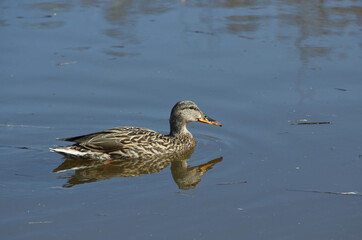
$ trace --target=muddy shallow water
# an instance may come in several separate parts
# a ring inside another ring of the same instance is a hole
[[[362,4],[358,1],[148,1],[139,0],[25,1],[2,0],[0,4],[0,202],[1,209],[0,230],[1,239],[293,239],[360,239],[362,218],[362,162],[361,123],[362,115],[361,24]],[[51,147],[68,145],[54,139],[79,135],[119,126],[138,126],[169,133],[168,118],[173,104],[182,99],[194,100],[206,114],[222,123],[223,128],[192,122],[189,127],[197,142],[194,152],[175,161],[164,159],[147,164],[121,162],[109,164],[68,161],[60,155],[49,151]]]

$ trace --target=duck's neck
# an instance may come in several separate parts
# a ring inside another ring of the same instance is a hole
[[[171,118],[170,121],[170,134],[168,135],[176,137],[190,134],[191,136],[191,133],[187,130],[186,125],[188,123],[184,122],[176,121],[176,120]]]

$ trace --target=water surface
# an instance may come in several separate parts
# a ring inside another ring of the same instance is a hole
[[[361,24],[362,4],[358,1],[146,1],[142,0],[18,1],[2,0],[0,4],[0,167],[1,239],[271,239],[360,239],[362,217],[361,196],[328,193],[361,192],[362,149],[360,120],[362,116]],[[140,126],[168,133],[168,118],[173,104],[182,99],[193,100],[208,115],[223,123],[223,128],[193,122],[188,126],[198,143],[191,156],[174,165],[167,162],[158,171],[128,176],[122,175],[124,168],[97,166],[90,171],[63,169],[65,159],[60,155],[50,152],[48,148],[67,144],[54,139],[84,134],[118,126]],[[191,187],[183,187],[179,180],[193,170],[208,163],[212,164]],[[328,122],[328,124],[297,125],[306,122]],[[175,169],[181,169],[181,174],[175,174]]]

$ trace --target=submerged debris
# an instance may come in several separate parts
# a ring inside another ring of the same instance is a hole
[[[299,119],[292,121],[288,121],[291,122],[291,125],[312,125],[327,124],[331,124],[331,122],[329,121],[324,121],[312,122],[308,122],[308,120],[306,119]]]
[[[343,88],[335,88],[336,90],[343,91],[347,91],[347,89]]]
[[[193,30],[195,31],[191,31],[191,32],[199,34],[214,35],[216,34],[213,32],[209,32],[198,30]]]
[[[28,222],[28,224],[46,224],[53,223],[53,221],[39,221],[35,222]]]
[[[362,196],[362,193],[356,191],[346,192],[337,192],[329,191],[313,190],[304,190],[292,189],[288,189],[288,191],[306,192],[317,193],[331,194],[342,195],[347,195],[358,196]]]
[[[332,123],[328,121],[326,122],[306,122],[292,123],[292,125],[311,125],[326,124],[330,124]]]
[[[69,61],[71,62],[66,62],[56,63],[57,66],[61,66],[66,65],[78,63],[75,61]]]
[[[15,148],[22,149],[29,149],[29,147],[24,146],[20,146]]]
[[[247,183],[247,181],[240,181],[236,182],[224,182],[218,183],[215,185],[227,185],[242,184]]]
[[[243,35],[239,35],[240,38],[248,39],[249,40],[253,40],[254,38]]]
[[[177,194],[182,195],[193,198],[195,198],[195,196],[184,192],[179,191],[178,193],[177,191]]]
[[[7,123],[5,124],[0,124],[0,127],[16,127],[31,128],[44,128],[49,129],[54,127],[43,126],[27,125],[19,124]]]

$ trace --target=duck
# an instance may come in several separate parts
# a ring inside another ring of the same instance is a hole
[[[184,100],[176,103],[172,109],[169,120],[170,128],[170,132],[166,135],[146,128],[138,127],[117,127],[97,132],[84,135],[66,138],[59,138],[56,140],[75,142],[71,146],[52,148],[50,150],[61,154],[67,157],[97,159],[103,160],[120,159],[144,159],[158,157],[190,150],[195,147],[196,143],[194,138],[187,128],[187,124],[191,122],[199,122],[222,127],[221,123],[205,115],[194,102],[188,100]]]

